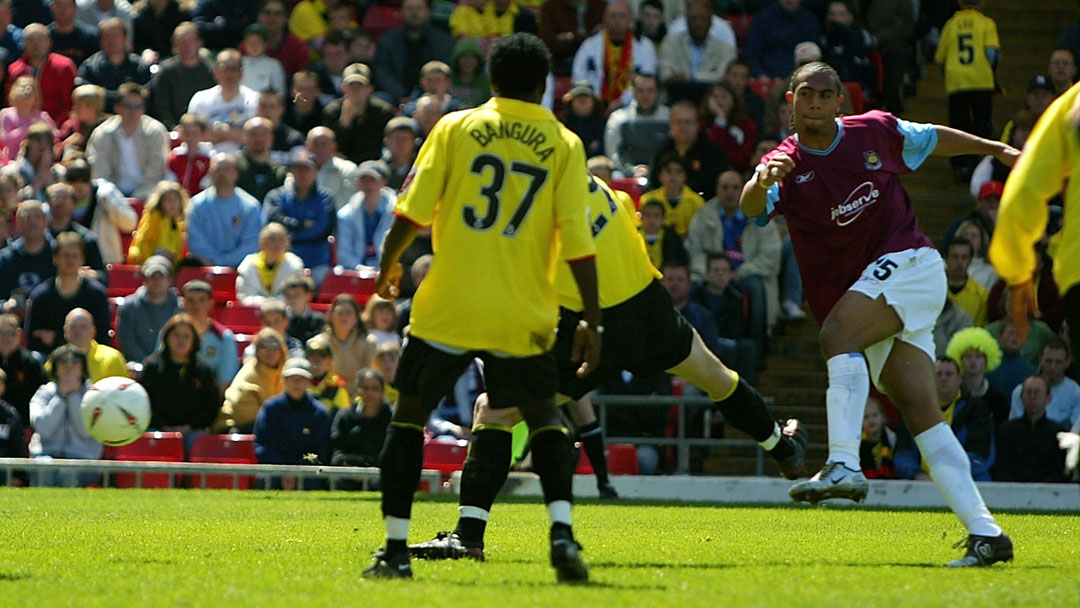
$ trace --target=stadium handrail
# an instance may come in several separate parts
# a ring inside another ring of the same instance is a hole
[[[344,479],[378,480],[379,469],[374,467],[354,467],[319,465],[286,465],[133,461],[15,458],[0,458],[0,469],[6,472],[8,486],[14,485],[13,472],[49,470],[95,472],[103,474],[103,484],[108,485],[109,474],[119,472],[136,474],[136,488],[142,488],[142,474],[147,473],[166,473],[199,476],[200,482],[199,487],[206,487],[206,475],[232,475],[234,489],[238,487],[240,476],[262,475],[264,485],[268,490],[273,477],[286,476],[302,479],[313,478],[324,478],[329,480],[332,490],[337,480]],[[426,482],[429,493],[441,493],[449,490],[442,482],[442,473],[434,470],[424,470],[421,474],[421,485]],[[169,475],[169,487],[174,487],[173,475]]]
[[[676,437],[624,437],[607,435],[606,443],[629,443],[637,445],[672,445],[676,447],[677,453],[676,474],[685,474],[689,472],[690,464],[689,452],[691,447],[697,446],[718,447],[755,447],[755,476],[765,476],[765,466],[764,451],[757,442],[749,439],[725,439],[709,437],[711,426],[711,417],[721,415],[713,409],[713,402],[705,396],[679,395],[637,395],[593,394],[589,398],[597,409],[597,415],[601,428],[608,428],[607,419],[607,407],[612,405],[636,407],[676,406],[678,410]],[[686,420],[687,406],[704,406],[706,418],[704,426],[705,438],[686,438]]]

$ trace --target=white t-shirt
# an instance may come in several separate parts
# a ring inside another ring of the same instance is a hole
[[[122,133],[119,139],[119,147],[122,159],[116,184],[119,190],[126,196],[130,196],[138,187],[142,177],[142,163],[138,156],[135,140],[135,135],[129,136]]]
[[[249,118],[254,117],[260,94],[241,84],[238,94],[230,100],[224,100],[220,84],[210,88],[196,92],[192,97],[188,106],[188,112],[201,116],[211,124],[218,122],[225,123],[235,127],[241,127]]]
[[[243,74],[241,85],[259,93],[271,88],[280,94],[286,93],[286,76],[282,65],[278,60],[268,56],[264,55],[258,57],[244,56],[242,60],[243,64]]]

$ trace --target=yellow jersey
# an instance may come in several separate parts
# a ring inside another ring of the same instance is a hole
[[[1033,278],[1036,267],[1034,244],[1044,235],[1049,215],[1047,200],[1064,191],[1064,222],[1062,230],[1056,237],[1053,272],[1061,294],[1080,284],[1080,128],[1080,84],[1076,84],[1056,99],[1041,116],[1028,139],[1021,157],[1013,168],[1005,185],[994,233],[990,244],[989,257],[1000,277],[1010,285],[1016,285]]]
[[[608,308],[622,303],[646,288],[653,280],[663,275],[653,266],[635,227],[636,216],[632,201],[625,202],[600,180],[590,177],[588,206],[596,249],[597,280],[599,288],[599,300],[601,308]],[[559,264],[556,286],[560,306],[579,312],[583,310],[581,298],[568,264]]]
[[[995,86],[993,70],[986,53],[987,48],[1000,48],[997,29],[994,21],[973,7],[956,12],[944,25],[935,56],[935,62],[944,66],[946,92],[950,94],[961,91],[984,90],[993,90]]]
[[[673,207],[664,192],[663,187],[643,194],[640,201],[642,206],[649,202],[659,202],[665,209],[665,225],[673,227],[680,237],[686,237],[692,217],[704,206],[704,199],[684,184],[678,204]]]
[[[588,179],[582,142],[540,105],[497,96],[478,108],[447,114],[437,123],[425,141],[397,200],[395,214],[420,226],[431,225],[434,259],[428,274],[414,296],[410,320],[412,336],[454,348],[491,351],[512,356],[530,356],[547,352],[553,346],[559,310],[554,284],[559,254],[567,262],[591,258],[595,251],[588,220]]]

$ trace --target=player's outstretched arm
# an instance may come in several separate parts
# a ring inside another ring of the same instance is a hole
[[[1015,163],[1021,151],[1003,142],[985,139],[944,125],[933,125],[937,135],[938,142],[933,154],[940,156],[971,155],[989,155],[993,156],[1006,165],[1011,166]]]
[[[767,191],[774,184],[779,182],[794,169],[794,162],[786,153],[780,152],[771,157],[768,162],[757,167],[753,176],[744,186],[740,200],[740,205],[744,214],[750,218],[756,217],[767,211]]]
[[[596,265],[592,256],[584,259],[568,262],[569,266],[582,298],[584,323],[578,327],[575,333],[572,356],[574,362],[582,361],[577,373],[579,377],[583,377],[594,371],[599,362],[601,346],[600,335],[602,331],[602,314],[599,306]]]
[[[417,233],[417,225],[400,216],[395,216],[392,224],[385,238],[382,255],[380,259],[380,269],[376,284],[376,291],[382,298],[393,299],[400,295],[399,285],[403,270],[398,262],[401,256],[413,241]]]

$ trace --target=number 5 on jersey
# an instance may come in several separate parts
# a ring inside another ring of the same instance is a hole
[[[490,182],[479,191],[487,200],[486,214],[480,216],[476,205],[466,205],[463,209],[463,217],[465,224],[477,231],[485,231],[491,229],[498,218],[501,202],[501,193],[506,181],[506,165],[503,159],[495,155],[486,153],[476,156],[470,167],[471,172],[481,176],[490,167],[491,175]],[[548,169],[517,160],[511,162],[509,168],[511,172],[529,177],[530,182],[522,197],[502,232],[502,236],[511,237],[516,235],[522,223],[526,219],[537,194],[547,181]]]

